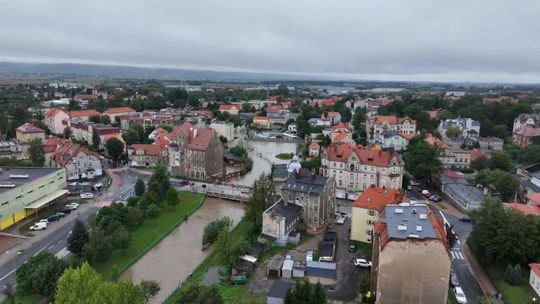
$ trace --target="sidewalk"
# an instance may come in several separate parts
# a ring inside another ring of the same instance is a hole
[[[504,304],[504,302],[496,299],[491,296],[491,292],[498,290],[494,285],[483,268],[472,254],[466,243],[464,244],[462,250],[466,257],[472,269],[472,271],[483,291],[485,297],[493,303]]]

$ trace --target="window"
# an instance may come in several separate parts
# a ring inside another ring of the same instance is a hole
[[[30,194],[34,192],[34,190],[30,190],[29,192],[28,190],[28,194]]]
[[[369,210],[368,213],[370,216],[375,216],[376,214],[377,213],[373,210]]]
[[[371,225],[369,226],[373,225],[374,222],[370,220],[365,221],[367,222],[367,225]]]
[[[366,230],[366,235],[372,236],[370,235],[372,235],[372,231],[373,230],[370,229]]]

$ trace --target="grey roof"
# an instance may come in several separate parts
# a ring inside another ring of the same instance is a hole
[[[410,237],[421,239],[438,239],[439,237],[430,219],[428,206],[424,205],[405,205],[386,205],[385,210],[386,217],[384,220],[387,226],[388,236],[391,238],[406,239]]]
[[[382,132],[383,137],[385,138],[389,138],[399,135],[397,132],[393,131],[386,131]]]
[[[302,207],[292,203],[285,205],[285,202],[280,198],[277,202],[266,210],[265,213],[272,213],[274,212],[279,215],[285,218],[285,225],[288,226],[294,219],[299,217],[301,215],[302,211]]]
[[[297,173],[292,173],[282,186],[280,190],[286,190],[311,194],[319,194],[323,193],[325,185],[328,181],[328,177],[321,176],[316,174],[312,174],[308,169],[303,168]]]
[[[274,166],[273,177],[284,178],[288,177],[287,164],[275,164]]]
[[[280,280],[276,280],[270,289],[267,295],[269,297],[284,299],[288,291],[292,289],[293,288],[293,284],[289,282],[287,282]]]
[[[471,207],[476,208],[480,206],[484,199],[484,194],[483,189],[479,188],[474,185],[470,184],[464,179],[457,179],[451,178],[445,175],[441,175],[441,184],[444,184],[446,187],[451,189],[465,199],[471,204]]]
[[[531,191],[536,193],[540,192],[540,187],[535,184],[528,179],[514,173],[513,178],[525,188],[530,190]]]
[[[14,184],[16,187],[0,187],[0,194],[17,188],[21,186],[32,182],[38,179],[55,172],[60,171],[65,169],[61,168],[46,168],[24,167],[0,167],[0,184]],[[28,178],[14,178],[9,176],[12,175],[19,175],[21,176],[28,175]]]
[[[531,118],[534,122],[535,126],[540,126],[540,114],[521,114],[515,119],[521,122],[519,123],[524,123],[529,119]]]
[[[332,241],[321,241],[319,244],[319,250],[320,256],[329,257],[333,257],[334,255],[334,250],[336,243],[336,241],[334,240]]]
[[[310,277],[319,277],[324,278],[335,279],[336,277],[336,270],[311,267],[307,267],[306,270],[306,275]]]

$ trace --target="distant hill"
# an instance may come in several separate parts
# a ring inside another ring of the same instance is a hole
[[[158,79],[180,79],[199,80],[222,81],[261,81],[266,80],[270,81],[275,80],[324,80],[324,78],[305,75],[294,75],[275,73],[226,72],[200,70],[178,69],[152,68],[121,66],[61,63],[57,64],[0,62],[0,74],[25,74],[55,76],[74,76],[101,77],[121,78]]]

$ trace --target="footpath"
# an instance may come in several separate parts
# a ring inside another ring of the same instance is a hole
[[[492,292],[498,290],[491,280],[488,275],[484,269],[470,251],[469,247],[464,243],[462,250],[466,257],[478,282],[481,287],[485,297],[493,303],[504,304],[504,301],[498,300],[492,296]]]

